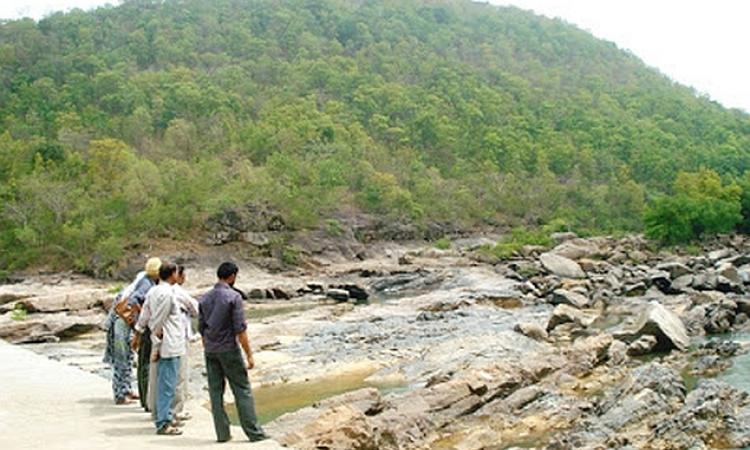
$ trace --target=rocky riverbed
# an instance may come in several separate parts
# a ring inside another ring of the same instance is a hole
[[[747,339],[735,339],[725,334],[750,332],[750,241],[740,237],[723,238],[690,255],[654,251],[641,237],[580,239],[570,234],[558,234],[553,249],[525,247],[519,256],[502,262],[485,261],[475,250],[486,238],[456,239],[448,251],[424,245],[382,244],[357,257],[275,274],[244,265],[237,285],[250,294],[247,311],[257,367],[252,373],[258,404],[269,432],[281,442],[296,448],[418,449],[585,448],[741,448],[750,445],[750,400],[741,386],[725,373],[747,350]],[[0,287],[0,337],[104,376],[109,374],[100,362],[104,336],[98,328],[117,285],[68,274],[28,277]],[[200,343],[192,343],[191,356],[193,396],[206,397]],[[189,271],[188,289],[198,295],[212,286],[212,268],[198,265]]]

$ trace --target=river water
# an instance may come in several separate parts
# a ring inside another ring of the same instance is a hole
[[[746,352],[733,358],[733,363],[732,367],[728,369],[717,377],[720,380],[722,380],[733,386],[746,392],[750,393],[750,352]],[[739,333],[722,336],[722,340],[729,340],[740,343],[746,348],[750,345],[750,333]]]

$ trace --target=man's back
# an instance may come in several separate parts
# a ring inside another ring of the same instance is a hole
[[[160,353],[162,357],[171,357],[184,355],[185,351],[185,336],[182,327],[182,316],[173,291],[172,286],[166,283],[161,283],[150,290],[147,297],[151,310],[151,317],[148,323],[149,327],[153,333],[162,334]]]
[[[201,298],[199,309],[199,330],[204,339],[205,352],[222,352],[237,349],[236,335],[246,329],[246,324],[241,296],[226,283],[220,282]]]

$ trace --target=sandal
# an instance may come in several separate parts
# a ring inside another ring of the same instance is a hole
[[[164,435],[177,436],[182,434],[183,432],[177,428],[167,424],[157,430],[156,434],[159,435]]]
[[[133,400],[139,400],[140,398],[140,396],[138,394],[134,393],[127,393],[126,396],[127,397]]]
[[[125,397],[115,400],[115,404],[118,405],[128,405],[134,403],[134,400],[126,396]]]
[[[169,425],[175,428],[183,427],[185,424],[181,421],[177,419],[173,419],[170,423]]]

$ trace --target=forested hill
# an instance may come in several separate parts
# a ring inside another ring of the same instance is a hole
[[[120,6],[0,23],[0,267],[19,267],[35,262],[86,265],[89,257],[116,259],[125,245],[148,236],[181,236],[200,226],[205,217],[227,205],[253,203],[277,208],[291,227],[306,228],[329,224],[342,214],[373,213],[419,224],[440,221],[462,226],[540,224],[560,219],[576,229],[602,231],[641,229],[644,206],[655,193],[669,192],[678,172],[713,168],[728,182],[750,169],[750,116],[726,109],[645,66],[638,58],[561,21],[547,19],[513,8],[499,8],[467,1],[365,0],[132,0]]]

